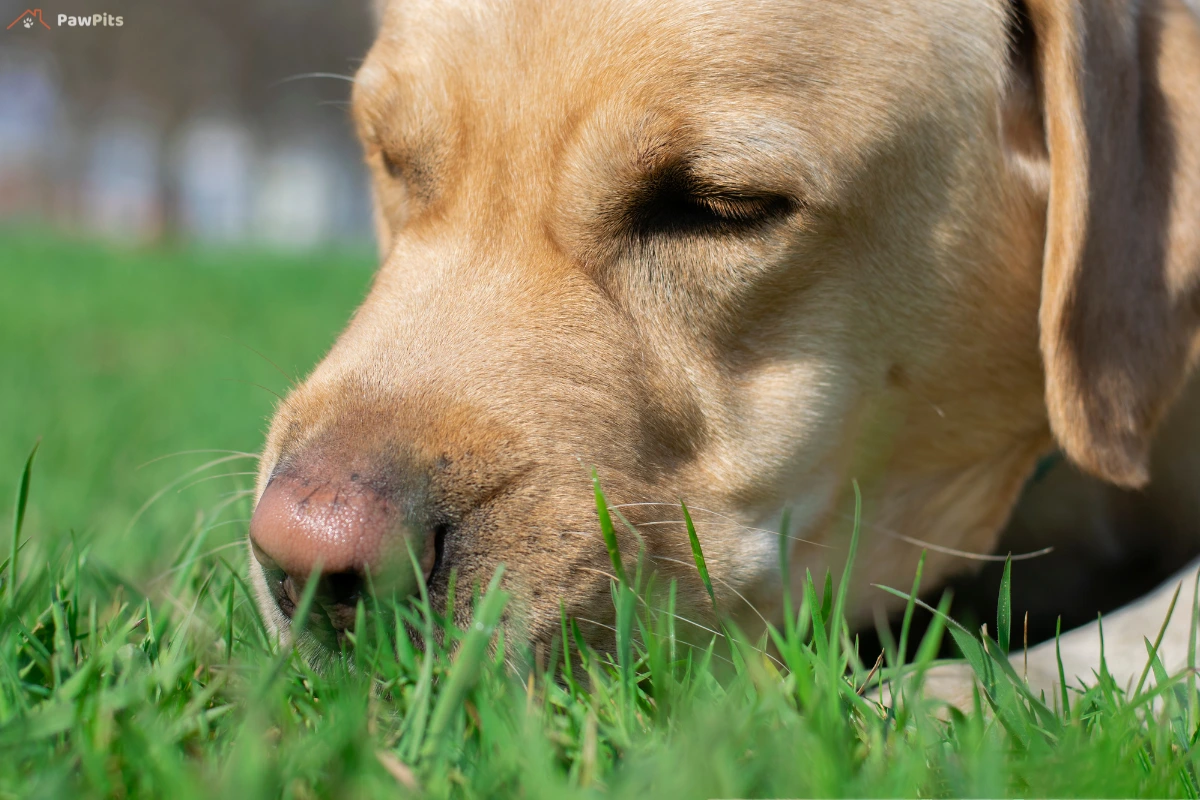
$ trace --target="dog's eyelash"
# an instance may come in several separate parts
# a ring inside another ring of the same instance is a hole
[[[761,194],[725,192],[694,185],[690,181],[673,176],[664,176],[653,183],[641,200],[634,204],[631,216],[634,228],[642,235],[674,235],[736,233],[760,227],[785,216],[793,210],[795,204],[787,197],[776,194]]]
[[[714,196],[696,195],[694,201],[717,216],[732,221],[749,222],[783,212],[787,203],[786,199],[778,196],[712,195]]]

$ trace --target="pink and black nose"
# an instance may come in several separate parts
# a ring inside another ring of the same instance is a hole
[[[414,513],[413,498],[389,488],[391,482],[371,480],[355,472],[322,466],[280,471],[270,480],[259,501],[249,526],[252,548],[277,606],[290,620],[311,576],[320,581],[315,589],[311,618],[319,627],[339,634],[353,626],[358,601],[365,599],[369,588],[385,587],[408,594],[416,590],[410,550],[427,580],[439,562],[444,535],[439,527],[415,521],[423,514]]]

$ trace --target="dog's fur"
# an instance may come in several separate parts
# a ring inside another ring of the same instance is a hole
[[[1057,446],[1082,470],[1120,487],[1148,485],[1151,436],[1183,385],[1196,348],[1200,267],[1200,24],[1181,0],[893,0],[706,2],[691,0],[395,0],[381,9],[379,37],[355,79],[352,110],[372,169],[383,263],[368,297],[323,363],[278,409],[262,461],[259,492],[280,467],[318,458],[383,477],[381,484],[449,520],[443,568],[430,581],[436,602],[453,568],[461,585],[485,581],[502,561],[516,602],[510,633],[542,641],[559,629],[559,609],[603,624],[611,569],[597,526],[589,470],[594,466],[610,500],[639,531],[648,556],[694,600],[701,597],[677,501],[691,507],[721,606],[746,620],[779,613],[779,521],[790,507],[792,580],[844,563],[856,482],[863,496],[863,533],[852,592],[852,618],[861,623],[890,598],[869,584],[910,585],[923,542],[930,542],[926,586],[964,567],[948,550],[989,552],[1039,458]],[[264,591],[263,612],[281,630],[287,622]],[[618,522],[624,552],[632,559],[641,543]],[[583,626],[599,647],[607,642],[604,625]],[[1200,472],[1190,471],[1177,490],[1193,493]]]

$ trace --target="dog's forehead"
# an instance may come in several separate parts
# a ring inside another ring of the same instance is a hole
[[[385,7],[377,42],[358,77],[360,96],[378,100],[396,92],[398,83],[444,95],[466,92],[487,99],[494,109],[518,113],[537,97],[561,104],[563,97],[593,97],[600,93],[668,93],[677,105],[690,95],[711,98],[732,92],[774,94],[803,91],[810,100],[867,110],[903,96],[910,103],[978,77],[978,82],[997,81],[1005,50],[1007,4],[962,0],[606,0],[395,0]]]

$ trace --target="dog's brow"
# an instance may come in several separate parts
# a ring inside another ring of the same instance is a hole
[[[824,196],[823,183],[818,177],[820,173],[814,162],[804,158],[796,147],[779,147],[761,143],[757,146],[748,146],[743,141],[737,144],[691,149],[682,160],[691,183],[696,189],[705,193],[734,195],[766,193],[789,195],[809,201],[819,201]]]
[[[403,71],[369,59],[356,74],[350,108],[364,138],[381,143],[389,135],[407,140],[418,138],[412,135],[416,128],[428,128],[437,116],[436,108],[423,100]]]
[[[383,155],[385,165],[392,176],[402,178],[410,191],[427,199],[433,197],[436,167],[442,155],[438,145],[449,140],[437,108],[422,101],[395,70],[369,64],[360,69],[353,98],[353,113],[360,136],[369,150],[376,149]]]
[[[376,59],[368,59],[361,66],[354,77],[355,93],[360,100],[367,100],[384,94],[386,90],[395,85],[398,76],[393,71]]]

